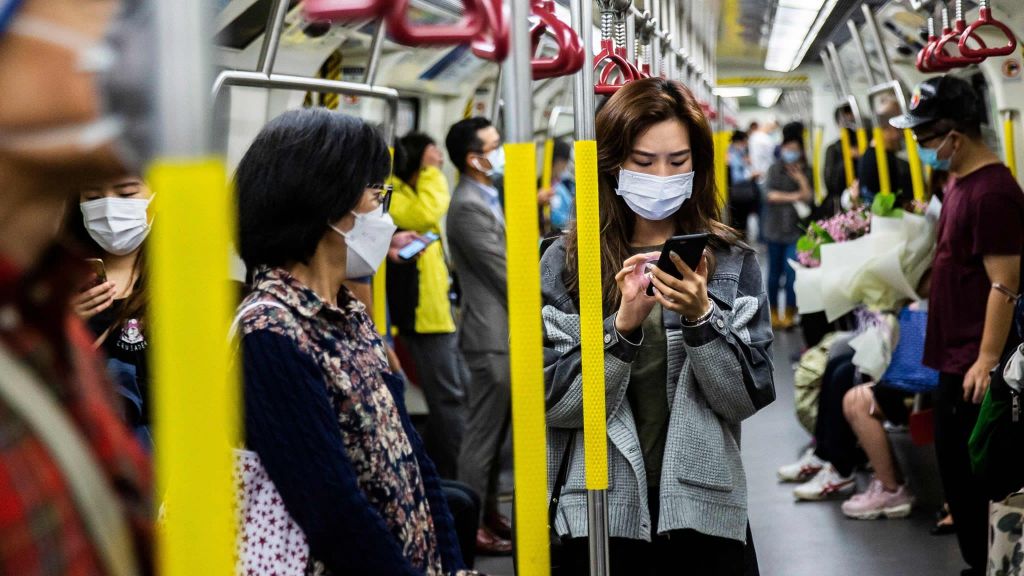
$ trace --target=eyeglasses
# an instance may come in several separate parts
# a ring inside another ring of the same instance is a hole
[[[944,131],[925,136],[920,136],[915,133],[914,138],[917,144],[922,145],[933,140],[944,137],[953,131],[953,129],[949,129]]]
[[[393,186],[389,184],[375,184],[366,187],[374,192],[374,200],[378,206],[383,206],[383,211],[385,214],[389,212],[392,197]]]

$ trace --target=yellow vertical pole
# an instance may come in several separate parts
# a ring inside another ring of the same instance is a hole
[[[880,194],[892,194],[889,169],[882,128],[876,125],[873,130],[873,134],[875,149],[875,153],[880,185]]]
[[[536,210],[536,149],[533,142],[505,143],[507,162],[505,182],[505,216],[507,231],[508,301],[516,489],[516,508],[519,566],[523,574],[547,574],[549,564],[546,495],[545,422],[539,257],[537,245],[538,232]]]
[[[814,166],[813,173],[814,177],[815,203],[820,206],[824,200],[825,192],[823,183],[822,168],[823,161],[822,160],[823,145],[824,129],[819,127],[815,131],[813,143],[813,148]]]
[[[913,136],[913,132],[909,129],[904,129],[904,135],[905,145],[907,150],[908,162],[910,167],[914,199],[920,201],[925,201],[925,191],[923,170],[919,155],[917,143]]]
[[[718,201],[720,209],[726,205],[728,197],[728,149],[730,134],[727,132],[716,132],[714,135],[715,145],[714,156],[715,180],[718,193]]]
[[[852,147],[848,130],[844,128],[840,128],[840,141],[844,167],[845,179],[845,183],[847,187],[851,186],[855,178],[854,167],[852,155]]]
[[[1015,113],[1012,109],[1004,112],[1005,117],[1003,122],[1005,159],[1006,163],[1015,179],[1018,174],[1015,145],[1015,128],[1014,121]]]
[[[229,266],[229,246],[235,235],[235,210],[221,159],[162,161],[154,165],[147,178],[158,198],[158,217],[149,241],[153,265],[151,273],[151,311],[153,339],[161,344],[152,349],[157,478],[158,495],[167,497],[167,526],[159,535],[160,573],[166,576],[191,576],[201,574],[234,575],[235,528],[232,448],[237,444],[239,423],[237,374],[229,368],[227,337],[236,299],[225,276]]]
[[[866,129],[862,127],[858,127],[856,130],[857,144],[859,153],[863,156],[863,154],[868,150],[869,142]]]
[[[575,141],[576,175],[577,191],[576,195],[580,300],[584,418],[585,463],[587,490],[604,490],[608,488],[605,390],[603,332],[603,292],[601,284],[600,235],[597,146],[595,140]]]

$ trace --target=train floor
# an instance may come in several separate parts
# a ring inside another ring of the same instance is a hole
[[[775,473],[778,466],[794,460],[809,441],[808,435],[799,425],[794,414],[792,357],[800,351],[802,341],[798,330],[777,334],[774,350],[777,401],[744,423],[742,451],[748,482],[751,523],[762,576],[956,576],[964,566],[954,536],[933,536],[929,534],[935,506],[918,506],[908,520],[855,521],[842,516],[839,501],[795,503],[791,493],[793,484],[777,484]],[[512,558],[480,557],[475,565],[479,571],[494,576],[512,576]],[[503,486],[511,487],[511,469],[503,477]],[[861,488],[867,483],[867,476],[861,476]],[[509,511],[510,502],[502,505]],[[914,450],[932,450],[928,447]]]

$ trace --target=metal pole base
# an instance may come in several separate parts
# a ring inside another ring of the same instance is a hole
[[[609,576],[609,547],[607,495],[606,490],[589,490],[588,495],[588,534],[590,565],[590,576]]]

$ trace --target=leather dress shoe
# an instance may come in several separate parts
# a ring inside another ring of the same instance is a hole
[[[476,541],[476,550],[478,555],[495,556],[503,556],[512,554],[512,544],[510,540],[501,538],[486,528],[481,528],[477,530]]]
[[[497,536],[504,539],[511,539],[513,535],[511,522],[509,518],[499,513],[498,512],[485,514],[484,526]]]

